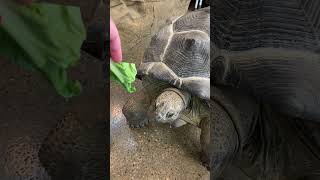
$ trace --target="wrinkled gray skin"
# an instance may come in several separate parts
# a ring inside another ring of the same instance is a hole
[[[211,26],[211,77],[212,82],[210,107],[211,129],[210,139],[211,179],[216,180],[236,180],[320,180],[320,113],[319,109],[320,75],[320,56],[319,52],[320,22],[320,3],[316,1],[303,0],[299,1],[293,0],[244,1],[236,0],[211,0],[212,7]]]
[[[316,122],[305,121],[300,119],[293,119],[287,116],[279,114],[270,106],[255,100],[252,96],[233,88],[225,87],[211,87],[210,116],[210,141],[209,154],[211,162],[211,180],[230,180],[234,179],[245,180],[320,180],[320,132],[320,125]]]

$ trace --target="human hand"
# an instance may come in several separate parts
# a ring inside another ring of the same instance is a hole
[[[110,49],[111,59],[115,62],[121,62],[122,60],[122,53],[121,42],[120,38],[119,33],[114,22],[110,16]]]

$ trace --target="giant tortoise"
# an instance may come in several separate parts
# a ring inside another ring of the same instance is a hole
[[[178,127],[189,123],[201,128],[201,141],[204,161],[207,157],[207,153],[206,149],[209,138],[209,115],[207,102],[210,98],[210,39],[209,35],[210,11],[210,6],[199,10],[188,13],[184,16],[172,19],[168,25],[162,28],[152,39],[149,46],[145,52],[144,60],[138,68],[138,76],[142,79],[143,89],[128,100],[126,104],[123,108],[123,112],[130,126],[135,127],[142,127],[149,123],[150,119],[160,123],[168,123],[175,127]]]

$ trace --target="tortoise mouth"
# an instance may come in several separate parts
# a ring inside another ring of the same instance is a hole
[[[180,116],[180,112],[169,107],[164,103],[160,103],[162,104],[155,105],[154,118],[157,123],[167,123],[171,124],[175,122],[179,117]]]

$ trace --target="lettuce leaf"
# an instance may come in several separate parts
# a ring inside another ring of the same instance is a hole
[[[117,82],[123,86],[126,90],[127,92],[132,93],[136,91],[136,89],[133,84],[134,83],[136,78],[137,72],[135,64],[126,62],[116,63],[112,61],[110,61],[110,75],[111,79]]]
[[[0,4],[0,15],[2,19],[0,26],[0,56],[12,60],[25,67],[37,70],[43,73],[45,77],[49,80],[59,94],[67,98],[81,94],[81,86],[79,82],[71,80],[67,77],[67,69],[77,64],[80,59],[80,49],[82,44],[86,37],[86,33],[79,7],[73,7],[69,6],[44,3],[34,3],[29,6],[18,4],[13,1],[2,1]]]

